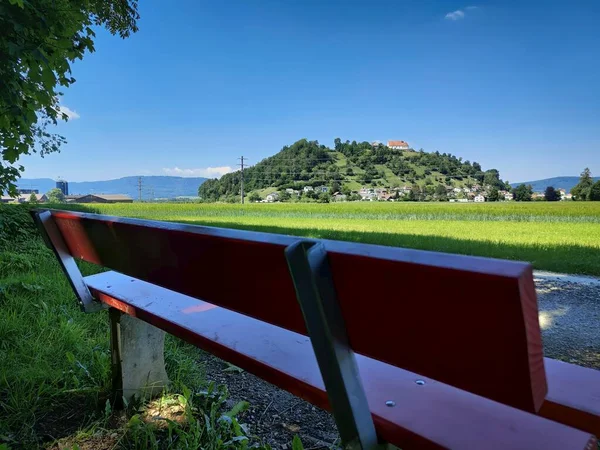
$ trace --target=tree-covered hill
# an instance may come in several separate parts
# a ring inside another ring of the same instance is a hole
[[[330,192],[340,191],[349,194],[364,187],[375,188],[417,187],[434,195],[436,190],[440,191],[442,186],[446,188],[470,186],[478,184],[503,189],[508,185],[500,179],[499,171],[492,169],[484,172],[480,164],[476,162],[464,161],[459,157],[446,153],[405,150],[393,150],[382,144],[374,145],[368,142],[359,143],[335,139],[333,150],[314,141],[302,139],[290,146],[286,146],[278,153],[244,170],[244,187],[246,195],[252,195],[256,199],[265,195],[269,191],[283,191],[288,188],[297,190],[309,186],[327,186]],[[199,187],[199,196],[206,201],[234,201],[239,198],[241,175],[239,171],[225,175],[219,179],[208,180]]]

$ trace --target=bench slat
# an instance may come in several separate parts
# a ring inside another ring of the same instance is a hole
[[[327,249],[334,282],[353,351],[527,411],[538,412],[547,392],[535,293],[530,265],[521,263],[334,241],[322,241]],[[134,277],[226,308],[297,333],[307,334],[284,254],[284,249],[299,239],[288,236],[101,216],[88,214],[53,211],[53,216],[73,256],[101,265]]]
[[[555,449],[594,449],[595,439],[586,433],[486,399],[358,354],[357,361],[379,438],[403,448],[435,449],[439,448],[468,449],[530,449],[534,448]],[[169,290],[114,272],[107,272],[85,278],[93,294],[103,302],[128,314],[137,317],[239,366],[280,387],[324,409],[329,409],[327,396],[310,342],[307,337]],[[397,406],[391,408],[384,405],[387,400],[394,400]],[[419,379],[426,381],[422,386],[414,382]]]
[[[586,431],[600,437],[600,371],[546,358],[545,364],[549,385],[548,395],[540,411],[540,415],[548,418]]]

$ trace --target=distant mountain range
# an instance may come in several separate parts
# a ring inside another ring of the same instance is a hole
[[[578,184],[579,180],[579,176],[565,176],[563,177],[555,177],[546,179],[516,183],[511,183],[511,186],[515,187],[521,184],[530,185],[532,186],[534,192],[543,192],[549,185],[557,189],[564,189],[568,192],[576,185]],[[594,181],[600,180],[600,177],[595,177]]]
[[[189,178],[169,176],[141,176],[141,187],[142,199],[146,200],[160,198],[173,198],[183,196],[197,196],[199,186],[207,179],[199,177]],[[102,194],[126,194],[137,200],[139,195],[137,175],[111,180],[75,182],[69,182],[69,195],[97,193]],[[40,178],[30,179],[22,178],[17,183],[18,188],[38,189],[40,193],[45,193],[56,187],[56,181],[49,178]]]

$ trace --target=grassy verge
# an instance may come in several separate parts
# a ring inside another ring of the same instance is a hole
[[[166,421],[144,420],[150,405],[132,405],[125,415],[113,413],[108,403],[110,384],[110,362],[108,317],[106,313],[84,314],[80,312],[73,293],[51,252],[43,245],[24,207],[0,207],[0,447],[13,448],[102,448],[106,442],[113,442],[108,448],[136,448],[145,449],[174,448],[242,448],[251,441],[234,417],[243,409],[240,405],[233,413],[222,408],[227,392],[222,388],[207,389],[199,350],[169,335],[165,344],[166,370],[173,383],[171,392],[162,399],[160,405],[179,405],[179,421]],[[81,267],[85,275],[97,272],[97,268],[87,265]],[[69,439],[53,446],[54,440],[70,435]],[[104,440],[101,446],[96,439],[99,435]]]

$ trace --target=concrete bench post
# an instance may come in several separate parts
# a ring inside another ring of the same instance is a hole
[[[139,319],[129,316],[114,308],[109,309],[111,335],[111,363],[113,392],[117,406],[122,405],[123,401],[129,402],[135,397],[143,399],[151,398],[160,394],[169,383],[164,364],[164,342],[165,332]]]

